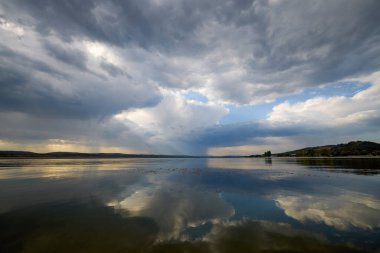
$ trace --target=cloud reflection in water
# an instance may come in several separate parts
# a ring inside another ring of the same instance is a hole
[[[371,229],[380,227],[380,201],[369,195],[353,192],[340,192],[329,197],[325,196],[291,194],[278,196],[276,200],[277,205],[284,210],[287,215],[302,222],[309,220],[316,222],[321,222],[341,230],[347,230],[353,227],[364,229]]]
[[[159,239],[178,239],[184,236],[182,233],[186,228],[193,227],[197,227],[208,222],[214,223],[220,220],[229,218],[234,215],[234,207],[224,201],[218,193],[198,189],[187,186],[181,186],[174,184],[168,184],[157,189],[151,188],[142,189],[125,198],[118,202],[112,202],[108,204],[120,209],[126,210],[131,214],[135,216],[149,217],[153,218],[160,227]]]
[[[380,215],[378,174],[359,175],[315,169],[288,159],[272,159],[272,164],[265,164],[265,160],[251,159],[210,159],[133,159],[129,160],[117,160],[3,161],[4,177],[0,179],[0,252],[19,252],[15,250],[6,250],[18,245],[26,252],[76,252],[211,252],[219,253],[230,252],[360,252],[359,248],[365,252],[379,250],[380,244],[377,239],[380,232],[379,219]],[[52,171],[58,171],[61,176],[47,176]],[[318,164],[319,168],[326,165]]]

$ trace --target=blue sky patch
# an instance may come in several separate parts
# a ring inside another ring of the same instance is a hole
[[[307,88],[300,93],[281,97],[270,103],[266,103],[254,105],[245,105],[241,106],[235,105],[230,105],[226,107],[230,110],[230,113],[221,119],[220,123],[223,124],[239,123],[240,122],[253,121],[265,119],[267,115],[271,112],[273,107],[286,101],[293,103],[301,102],[316,97],[325,97],[342,96],[351,97],[360,92],[367,89],[371,86],[369,83],[351,82],[341,82],[314,88]]]
[[[195,91],[189,90],[191,91],[187,91],[184,95],[184,96],[187,100],[191,100],[198,101],[203,103],[207,103],[208,102],[208,98],[200,93]]]

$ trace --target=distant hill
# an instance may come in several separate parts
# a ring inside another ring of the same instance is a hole
[[[308,156],[347,156],[370,155],[376,155],[376,156],[380,155],[380,144],[372,142],[366,141],[353,141],[346,144],[330,145],[323,146],[309,147],[297,150],[276,154],[278,156],[295,156],[299,157]]]

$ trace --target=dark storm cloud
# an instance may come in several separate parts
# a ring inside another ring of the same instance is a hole
[[[78,145],[84,145],[90,148],[115,147],[124,147],[153,152],[155,151],[146,144],[144,137],[136,134],[129,128],[119,122],[109,118],[101,120],[95,119],[69,118],[42,118],[23,113],[15,112],[4,112],[0,111],[0,140],[3,140],[20,144],[62,144],[61,139],[65,144]]]
[[[100,64],[100,67],[104,70],[111,76],[116,77],[121,75],[125,75],[130,78],[133,78],[125,72],[125,71],[111,63],[107,62],[103,60]]]
[[[124,94],[125,87],[106,87],[101,83],[91,83],[91,88],[77,80],[74,87],[68,87],[69,90],[73,88],[76,92],[66,91],[55,87],[46,81],[34,76],[38,71],[58,77],[61,81],[70,82],[69,77],[65,74],[53,68],[42,62],[34,60],[19,54],[7,48],[0,47],[0,85],[1,89],[0,98],[0,111],[10,111],[23,112],[38,116],[56,118],[81,118],[104,117],[114,114],[126,108],[133,106],[151,106],[159,102],[160,96],[158,92],[153,90],[147,95],[142,88],[134,88],[135,94]]]
[[[123,47],[130,45],[137,45],[150,50],[157,50],[162,53],[164,58],[176,55],[185,55],[189,57],[203,57],[216,50],[219,55],[218,60],[223,61],[224,50],[233,49],[240,62],[239,65],[227,67],[209,66],[208,72],[221,75],[227,71],[244,70],[244,75],[230,79],[218,77],[215,84],[209,88],[223,100],[240,103],[249,103],[264,97],[272,98],[291,93],[307,86],[321,84],[360,74],[370,73],[380,68],[380,17],[377,12],[380,7],[380,2],[375,0],[357,1],[353,0],[315,1],[216,1],[130,1],[112,0],[107,2],[95,0],[74,1],[28,0],[18,0],[3,4],[4,9],[17,16],[20,11],[27,13],[35,24],[35,29],[43,36],[54,33],[64,41],[70,41],[75,38],[95,40]],[[83,56],[49,45],[48,49],[56,58],[79,67],[84,68]],[[122,72],[108,64],[101,65],[112,76],[118,75]],[[163,65],[163,75],[180,75],[180,71]],[[160,85],[173,87],[172,82],[163,80]],[[185,83],[177,82],[177,87],[189,87]],[[267,84],[259,88],[257,83]]]
[[[47,74],[55,76],[57,78],[69,78],[66,74],[50,66],[46,63],[42,61],[31,58],[15,51],[8,47],[6,47],[0,44],[0,63],[2,68],[6,68],[8,67],[12,69],[17,72],[18,71],[22,72],[22,68],[28,71],[31,70],[43,72]],[[4,70],[0,71],[1,78],[6,78],[12,76],[12,73]],[[8,84],[10,85],[13,83],[9,79]]]
[[[139,1],[125,1],[115,0],[106,2],[94,0],[77,1],[73,0],[61,1],[40,0],[32,1],[27,1],[21,0],[16,2],[17,8],[25,10],[35,18],[37,22],[37,30],[42,34],[47,34],[56,30],[62,39],[69,40],[74,36],[90,38],[121,46],[132,42],[136,42],[142,46],[146,47],[154,43],[161,43],[165,40],[171,43],[176,39],[180,39],[187,36],[187,32],[191,31],[196,24],[200,22],[199,16],[192,17],[193,8],[191,4],[180,2],[173,4],[156,5],[147,0]]]
[[[137,97],[118,95],[118,90],[109,90],[104,93],[92,91],[81,91],[77,94],[66,94],[51,87],[47,84],[35,79],[29,75],[9,68],[0,68],[0,72],[7,73],[0,76],[0,83],[2,90],[0,96],[0,110],[23,112],[41,117],[54,118],[80,118],[82,119],[96,117],[106,117],[114,114],[122,110],[131,106],[151,106],[158,103],[160,98],[157,93],[147,94],[141,102]],[[115,100],[110,100],[111,96]]]
[[[204,130],[195,140],[196,144],[204,146],[214,147],[217,146],[235,146],[242,145],[246,144],[248,140],[253,140],[256,138],[274,136],[280,137],[287,136],[292,136],[297,135],[308,132],[314,132],[317,130],[307,129],[303,129],[298,126],[294,127],[278,126],[268,126],[270,125],[254,122],[248,122],[246,123],[242,123],[225,125],[221,125],[209,128]],[[257,140],[254,142],[257,143]]]
[[[270,50],[268,63],[271,71],[282,71],[302,65],[305,71],[312,70],[306,76],[306,81],[319,84],[319,83],[330,82],[360,73],[367,73],[380,68],[379,50],[380,18],[377,11],[380,7],[380,1],[285,1],[272,14],[277,16],[275,24],[271,26]]]
[[[174,51],[192,55],[197,50],[203,54],[205,49],[200,50],[202,46],[208,48],[207,44],[203,46],[193,39],[195,30],[208,21],[213,20],[226,24],[232,24],[237,26],[250,25],[254,29],[262,30],[262,19],[266,19],[265,13],[254,13],[249,11],[255,1],[250,0],[228,1],[213,0],[209,1],[164,1],[134,0],[130,1],[116,0],[105,1],[93,0],[78,1],[74,0],[57,1],[45,0],[17,0],[11,3],[2,4],[5,9],[16,13],[23,11],[30,15],[37,31],[44,36],[55,32],[63,41],[70,41],[75,37],[97,40],[119,46],[125,46],[129,44],[137,44],[145,48],[162,50],[169,53]],[[244,10],[248,10],[248,14],[241,15]]]
[[[326,139],[328,144],[338,136],[354,136],[360,133],[371,133],[375,135],[378,134],[379,118],[373,118],[341,126],[335,126],[310,124],[309,122],[302,122],[289,125],[290,124],[274,124],[268,121],[258,122],[249,122],[215,126],[204,129],[194,137],[195,136],[189,137],[189,142],[198,147],[212,147],[235,146],[245,145],[248,143],[253,143],[257,145],[266,144],[270,143],[270,141],[264,139],[268,137],[283,137],[297,139],[303,139],[306,141],[308,137],[314,139],[314,143],[318,143],[322,139]],[[317,140],[314,136],[319,136],[321,139]]]
[[[235,29],[244,28],[249,33],[245,35],[251,43],[244,48],[247,56],[245,68],[260,76],[250,77],[252,82],[272,82],[293,79],[294,70],[303,71],[298,74],[304,76],[303,81],[316,84],[334,81],[355,74],[370,72],[380,67],[379,25],[380,17],[377,12],[380,8],[380,2],[375,0],[357,1],[281,1],[271,4],[267,1],[156,1],[127,1],[115,0],[106,2],[94,0],[77,1],[71,0],[61,1],[39,0],[24,1],[18,0],[8,5],[27,12],[35,19],[38,31],[43,35],[54,31],[65,40],[69,40],[73,37],[90,38],[121,46],[134,42],[143,47],[160,49],[165,52],[178,50],[189,53],[199,52],[203,53],[209,46],[200,43],[193,32],[210,20]],[[239,43],[239,39],[235,38],[231,43]],[[212,31],[218,40],[217,31]],[[265,76],[274,73],[272,77]]]
[[[44,42],[44,46],[47,51],[49,55],[51,55],[58,60],[59,60],[65,63],[73,66],[82,70],[87,70],[86,64],[87,58],[85,54],[81,51],[76,49],[70,49],[64,48],[60,46],[49,42]]]

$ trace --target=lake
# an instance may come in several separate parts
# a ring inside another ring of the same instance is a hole
[[[0,159],[0,252],[222,252],[380,252],[380,158],[184,158],[136,158],[132,159]]]

